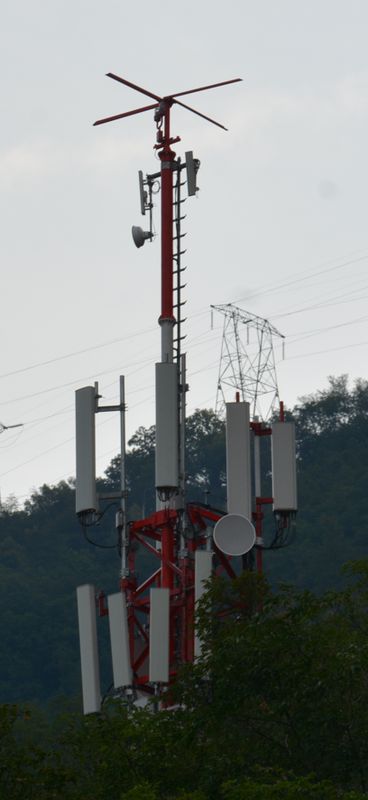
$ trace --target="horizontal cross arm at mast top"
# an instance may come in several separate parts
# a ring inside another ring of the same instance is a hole
[[[95,126],[114,121],[127,117],[143,112],[157,108],[157,103],[145,107],[141,107],[127,112],[125,112],[95,121],[93,124]]]
[[[185,95],[199,92],[227,85],[241,81],[241,78],[232,79],[175,93],[161,97],[114,73],[109,72],[106,76],[155,100],[157,102],[151,105],[98,120],[94,123],[95,126],[118,120],[130,116],[149,110],[155,109],[162,104],[162,112],[161,116],[168,111],[173,103],[177,104],[217,126],[224,130],[228,130],[225,126],[208,116],[202,113],[180,101],[177,98]]]
[[[225,81],[193,89],[180,92],[176,92],[163,98],[164,99],[169,99],[174,98],[188,94],[194,93],[211,89],[237,82],[241,82],[243,78],[235,78],[237,79],[232,79]]]
[[[161,97],[125,79],[115,74],[110,72],[106,76],[111,78],[143,94],[154,99],[159,102],[163,99]]]
[[[177,101],[174,97],[174,102],[178,105],[179,105],[197,115],[201,117],[226,131],[228,130],[225,126],[206,115],[202,113],[187,105],[180,101]]]

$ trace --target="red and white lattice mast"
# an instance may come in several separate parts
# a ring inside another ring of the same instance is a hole
[[[194,618],[195,605],[204,590],[204,582],[214,570],[235,577],[232,559],[247,554],[255,545],[256,535],[252,520],[251,459],[249,405],[243,402],[229,403],[227,417],[227,476],[228,492],[227,511],[222,514],[205,505],[187,502],[185,495],[185,357],[180,354],[180,176],[182,168],[187,170],[188,195],[196,193],[195,175],[199,164],[189,152],[183,165],[171,148],[180,138],[171,136],[170,116],[173,105],[177,104],[226,130],[223,125],[178,100],[181,96],[230,84],[241,80],[235,79],[161,97],[109,72],[108,77],[151,98],[154,102],[149,105],[99,120],[94,125],[100,125],[153,109],[157,132],[155,147],[161,163],[160,173],[143,178],[140,172],[141,211],[152,210],[152,185],[158,179],[161,191],[161,360],[156,365],[156,439],[155,484],[157,495],[156,511],[147,518],[127,522],[126,514],[124,378],[120,383],[120,394],[121,436],[122,471],[120,499],[121,507],[117,515],[117,525],[120,535],[122,558],[120,591],[106,598],[99,596],[99,612],[109,616],[114,684],[114,690],[155,695],[173,680],[181,664],[192,660],[200,654],[201,643],[195,633]],[[76,392],[77,451],[76,510],[82,524],[91,524],[99,515],[95,481],[95,413],[115,408],[99,406],[98,386],[82,388]],[[94,586],[86,585],[78,588],[78,603],[84,711],[89,713],[100,710],[100,700]],[[137,544],[147,549],[157,561],[157,569],[140,585],[135,567]],[[134,243],[140,247],[146,239],[152,239],[152,226],[148,232],[136,227],[132,229]]]

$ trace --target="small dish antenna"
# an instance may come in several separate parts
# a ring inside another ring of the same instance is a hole
[[[232,513],[234,514],[228,514],[221,518],[215,525],[213,535],[213,539],[216,546],[223,554],[230,556],[241,556],[249,552],[255,544],[256,538],[256,533],[253,524],[243,515]]]
[[[152,240],[153,234],[149,231],[143,231],[142,227],[136,226],[132,226],[132,235],[134,243],[138,249],[139,248],[144,245],[144,244],[147,239]]]

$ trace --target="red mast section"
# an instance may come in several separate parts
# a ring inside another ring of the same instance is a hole
[[[197,549],[206,548],[206,531],[208,524],[212,525],[223,515],[208,508],[184,503],[179,508],[176,500],[178,488],[174,479],[163,486],[157,478],[157,450],[174,452],[177,447],[174,434],[171,438],[165,434],[160,443],[156,424],[156,466],[157,510],[149,518],[129,523],[129,541],[138,543],[157,557],[161,565],[147,580],[138,586],[134,566],[135,549],[130,547],[128,560],[129,566],[121,581],[121,589],[125,594],[129,611],[130,651],[134,685],[148,692],[152,691],[147,669],[150,648],[146,625],[142,624],[142,614],[150,615],[150,599],[148,593],[155,586],[168,591],[170,599],[169,623],[169,681],[173,678],[180,663],[192,660],[194,655],[194,555]],[[179,97],[239,82],[240,78],[225,81],[163,96],[155,94],[113,73],[107,73],[108,77],[144,95],[154,101],[148,105],[98,120],[93,125],[100,125],[152,110],[157,130],[155,146],[161,163],[160,177],[161,191],[161,312],[159,320],[161,331],[161,361],[159,367],[168,367],[166,374],[169,378],[175,369],[174,360],[173,330],[176,323],[174,312],[174,244],[173,211],[174,175],[178,166],[172,146],[181,139],[171,136],[170,115],[173,105],[177,104],[226,131],[225,126],[182,102]],[[220,565],[232,578],[235,574],[228,559],[218,550]],[[196,533],[187,540],[180,533],[180,520],[187,519],[190,529]],[[177,376],[177,396],[179,397],[179,376]]]
[[[166,320],[174,322],[173,307],[173,219],[172,215],[173,199],[173,174],[172,165],[176,156],[170,146],[180,141],[180,137],[171,138],[170,123],[170,112],[173,104],[177,104],[217,126],[227,131],[225,126],[215,120],[178,100],[177,98],[185,95],[203,91],[241,81],[243,79],[238,78],[171,94],[161,97],[113,73],[106,73],[108,77],[153,99],[155,103],[102,119],[97,120],[94,124],[95,126],[118,120],[150,110],[155,110],[154,118],[157,126],[157,141],[155,147],[159,152],[161,163],[161,286],[162,290],[161,311],[161,320]]]

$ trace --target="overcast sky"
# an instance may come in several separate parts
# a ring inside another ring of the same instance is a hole
[[[3,500],[13,493],[22,500],[43,483],[55,483],[74,474],[74,389],[98,380],[104,401],[117,401],[118,374],[126,374],[129,434],[154,422],[154,362],[159,359],[160,238],[137,251],[131,239],[131,224],[141,224],[137,171],[156,172],[155,129],[151,112],[95,129],[93,120],[140,106],[143,96],[104,77],[111,70],[157,93],[165,94],[240,76],[244,82],[187,98],[192,105],[229,127],[228,134],[178,107],[172,112],[172,132],[183,140],[175,149],[180,156],[190,148],[201,161],[199,197],[186,203],[186,325],[189,378],[188,412],[215,404],[222,321],[218,315],[211,332],[209,305],[231,302],[272,322],[286,337],[286,359],[276,350],[279,390],[287,406],[294,406],[298,397],[326,387],[328,374],[368,378],[368,242],[367,219],[368,66],[367,55],[368,7],[366,0],[230,0],[226,3],[187,0],[182,6],[164,1],[129,4],[116,0],[3,0],[0,37],[1,127],[0,131],[1,307],[0,421],[6,425],[25,423],[22,429],[3,431],[0,440],[0,487]],[[118,449],[117,419],[112,415],[98,416],[98,473],[102,473]]]

